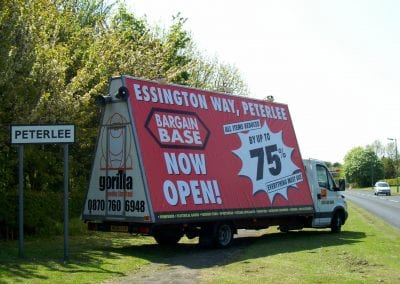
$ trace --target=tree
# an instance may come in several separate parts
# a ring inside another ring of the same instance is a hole
[[[371,145],[367,145],[367,148],[369,148],[373,150],[378,157],[382,157],[384,156],[386,151],[384,146],[383,145],[379,140],[375,140]]]
[[[394,140],[393,142],[389,142],[386,146],[385,150],[387,157],[393,160],[397,159],[396,158],[396,146]]]
[[[338,162],[334,162],[332,165],[332,167],[337,168],[342,168],[342,164]]]
[[[17,149],[9,145],[9,125],[19,123],[71,123],[76,125],[78,142],[70,147],[70,191],[72,198],[70,208],[77,208],[75,215],[79,215],[82,200],[75,199],[75,194],[81,197],[86,190],[95,146],[100,111],[94,102],[95,96],[107,94],[107,84],[110,77],[123,74],[128,74],[147,79],[162,79],[168,82],[221,91],[232,90],[236,94],[245,94],[246,86],[237,69],[231,65],[205,59],[196,49],[189,32],[184,29],[185,19],[178,14],[173,18],[171,26],[166,29],[151,26],[143,19],[128,11],[123,3],[117,6],[112,1],[100,0],[1,0],[0,5],[0,189],[0,196],[17,190]],[[24,169],[25,188],[34,194],[39,193],[45,198],[53,193],[59,193],[62,186],[62,149],[47,144],[45,147],[27,146],[24,151],[26,165]],[[0,214],[0,237],[2,227],[4,214]],[[4,207],[4,212],[12,209]],[[10,203],[3,200],[2,204]]]
[[[382,157],[381,161],[382,161],[384,168],[385,178],[388,179],[395,178],[396,176],[396,169],[395,162],[393,159],[385,157]]]
[[[214,91],[222,92],[242,96],[247,96],[249,92],[247,85],[241,78],[239,70],[234,65],[220,63],[217,58],[208,58],[194,51],[193,59],[189,68],[190,76],[187,83],[189,85],[196,88],[208,89]]]
[[[357,186],[364,187],[370,186],[380,179],[384,178],[384,168],[383,164],[373,150],[370,148],[357,147],[350,150],[345,156],[344,161],[343,169],[345,176],[349,183],[355,183]]]

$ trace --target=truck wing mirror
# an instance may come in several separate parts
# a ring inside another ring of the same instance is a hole
[[[339,184],[338,191],[344,191],[345,189],[345,180],[343,179],[339,179]]]

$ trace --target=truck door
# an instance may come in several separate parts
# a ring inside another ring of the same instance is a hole
[[[316,170],[317,168],[317,180],[318,184],[317,193],[317,216],[316,221],[318,226],[326,226],[331,223],[332,213],[334,209],[338,196],[338,192],[334,191],[335,183],[330,173],[326,167],[317,163]]]

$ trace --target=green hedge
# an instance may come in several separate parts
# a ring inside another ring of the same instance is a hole
[[[35,191],[25,190],[24,193],[24,235],[53,235],[62,234],[63,230],[63,219],[64,213],[63,196],[63,192]],[[15,189],[11,191],[0,191],[0,239],[17,239],[18,235],[18,193]],[[83,194],[73,193],[69,195],[69,218],[75,218],[80,216],[83,202]]]
[[[391,186],[396,186],[397,184],[397,179],[395,178],[391,179],[385,179],[386,182]]]

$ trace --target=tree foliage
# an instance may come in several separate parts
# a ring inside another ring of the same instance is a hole
[[[375,140],[371,145],[367,145],[367,148],[369,148],[374,151],[377,156],[380,157],[384,157],[385,155],[386,150],[383,144],[379,140]]]
[[[206,58],[199,53],[190,68],[190,74],[192,74],[187,83],[192,87],[210,89],[215,91],[234,94],[246,96],[249,92],[246,84],[241,80],[236,79],[241,77],[239,70],[234,65],[220,63],[217,58]]]
[[[396,177],[397,173],[398,158],[396,155],[396,140],[391,142],[388,142],[385,146],[381,141],[375,140],[371,145],[367,145],[366,148],[371,149],[375,152],[382,162],[384,167],[384,175],[385,179],[391,179]]]
[[[346,155],[344,159],[343,172],[344,170],[345,177],[348,182],[356,184],[357,186],[364,187],[370,186],[380,179],[384,178],[384,166],[382,162],[371,148],[356,147],[349,151]]]
[[[17,190],[17,150],[9,145],[9,125],[19,123],[72,123],[76,125],[78,141],[70,149],[70,186],[72,193],[86,191],[95,143],[100,111],[94,104],[94,96],[106,93],[109,78],[116,75],[127,74],[148,79],[162,79],[169,82],[220,91],[229,90],[238,95],[247,95],[247,89],[237,69],[233,65],[219,63],[217,59],[210,60],[203,56],[196,50],[190,33],[184,29],[185,19],[179,14],[174,17],[169,28],[165,29],[150,26],[144,18],[137,17],[134,13],[128,11],[124,5],[102,0],[1,0],[0,5],[0,188],[0,194]],[[62,190],[62,148],[53,146],[26,146],[24,180],[25,188],[34,192],[56,192]],[[0,226],[6,222],[0,218]],[[77,203],[82,204],[80,199]]]
[[[382,157],[381,161],[382,161],[384,168],[385,178],[388,179],[395,178],[396,176],[396,161],[390,158],[384,157]]]

